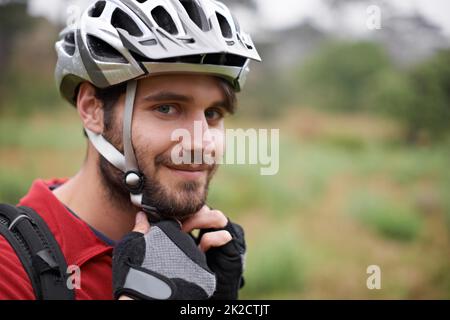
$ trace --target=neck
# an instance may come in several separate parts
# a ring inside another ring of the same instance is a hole
[[[64,184],[53,191],[54,195],[65,205],[75,212],[80,218],[92,227],[103,233],[111,239],[116,241],[121,239],[124,235],[132,230],[134,226],[135,216],[139,209],[131,204],[127,205],[119,203],[117,199],[111,199],[102,181],[98,166],[98,155],[89,143],[88,155],[86,160],[78,173]]]

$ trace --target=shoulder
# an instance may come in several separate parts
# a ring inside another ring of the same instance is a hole
[[[28,276],[14,250],[6,239],[0,234],[0,300],[34,300],[35,298],[34,292]]]

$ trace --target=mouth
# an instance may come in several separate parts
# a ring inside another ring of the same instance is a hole
[[[167,165],[163,166],[166,167],[172,173],[182,177],[182,178],[190,180],[196,180],[202,177],[207,174],[209,170],[209,166],[203,165],[180,165],[178,166]]]

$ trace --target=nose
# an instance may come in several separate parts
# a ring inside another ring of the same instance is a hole
[[[194,160],[194,163],[203,163],[203,156],[205,149],[209,149],[214,148],[214,140],[208,123],[204,114],[202,114],[195,117],[195,118],[189,121],[191,122],[188,126],[189,133],[191,138],[189,142],[183,141],[183,149],[187,152],[191,152],[192,157],[190,158]]]

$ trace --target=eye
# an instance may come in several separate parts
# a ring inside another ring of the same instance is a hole
[[[205,112],[205,116],[208,121],[217,121],[223,118],[224,116],[223,112],[221,110],[213,108],[209,109],[208,108]]]
[[[160,113],[167,115],[173,115],[177,113],[177,109],[175,106],[167,104],[163,105],[162,105],[155,107],[157,108],[153,109]]]

